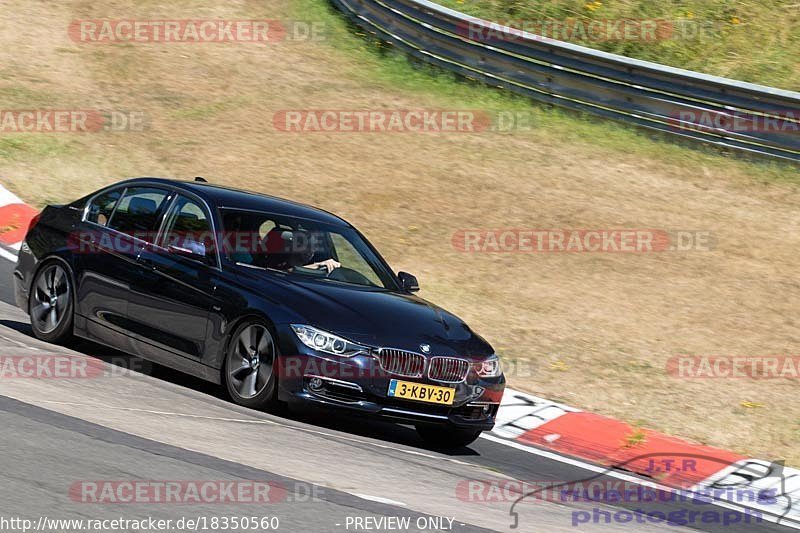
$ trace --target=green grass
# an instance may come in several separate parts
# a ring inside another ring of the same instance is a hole
[[[770,1],[742,0],[732,2],[725,0],[585,0],[438,0],[443,5],[479,17],[542,33],[542,21],[555,21],[574,29],[556,34],[551,30],[544,30],[545,35],[605,51],[716,75],[793,90],[800,90],[800,69],[796,66],[800,52],[800,4],[793,0]],[[637,39],[600,40],[583,37],[574,30],[576,22],[615,20],[621,19],[657,19],[665,21],[660,27],[665,29],[660,38],[649,41]]]
[[[38,91],[16,85],[10,86],[0,87],[0,101],[3,109],[27,109],[51,105],[53,101],[58,101],[54,94],[43,91]]]
[[[328,46],[332,53],[345,54],[354,59],[358,67],[352,74],[366,87],[375,87],[390,92],[418,95],[422,99],[451,109],[473,109],[491,112],[506,111],[527,113],[530,118],[533,134],[544,135],[565,143],[589,143],[596,147],[622,154],[636,154],[644,158],[678,163],[700,169],[704,166],[743,165],[754,181],[764,183],[778,182],[800,184],[797,166],[789,163],[764,159],[749,159],[727,156],[712,147],[696,143],[679,143],[671,135],[648,131],[590,115],[537,104],[524,97],[474,81],[465,79],[447,71],[414,60],[351,25],[327,0],[296,0],[292,5],[292,16],[306,20],[318,21],[324,23],[326,40],[319,46]]]
[[[60,156],[68,153],[72,151],[72,141],[56,137],[51,134],[33,134],[6,135],[0,134],[0,158],[8,161],[12,161],[30,158],[39,158]]]

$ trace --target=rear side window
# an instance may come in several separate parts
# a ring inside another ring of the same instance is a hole
[[[160,220],[159,216],[169,193],[162,189],[146,187],[127,188],[108,225],[109,228],[128,234],[149,242],[154,242],[158,224]]]
[[[106,226],[121,195],[122,190],[118,189],[117,190],[109,191],[101,194],[92,199],[89,205],[86,217],[87,221],[101,225]]]

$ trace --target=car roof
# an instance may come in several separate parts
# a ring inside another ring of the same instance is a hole
[[[336,225],[351,227],[349,223],[337,216],[324,210],[297,202],[265,194],[232,188],[199,181],[188,181],[151,177],[143,177],[126,180],[118,185],[153,184],[162,184],[189,191],[204,199],[210,205],[220,208],[227,208],[262,211],[294,217],[304,218]]]

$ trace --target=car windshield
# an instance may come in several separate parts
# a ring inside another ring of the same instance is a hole
[[[221,245],[222,251],[231,261],[250,266],[280,271],[293,275],[316,278],[321,280],[387,289],[397,288],[392,274],[357,231],[347,227],[333,225],[302,218],[294,218],[272,213],[230,209],[221,209],[223,230]]]

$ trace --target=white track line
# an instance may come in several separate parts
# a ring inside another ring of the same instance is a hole
[[[1,247],[0,248],[0,257],[9,261],[16,264],[17,260],[17,256],[14,254]]]
[[[359,498],[379,503],[397,506],[408,507],[405,503],[387,498],[356,493],[348,493]]]
[[[1,185],[0,186],[0,206],[3,206],[11,204],[20,204],[24,203],[20,198]]]

